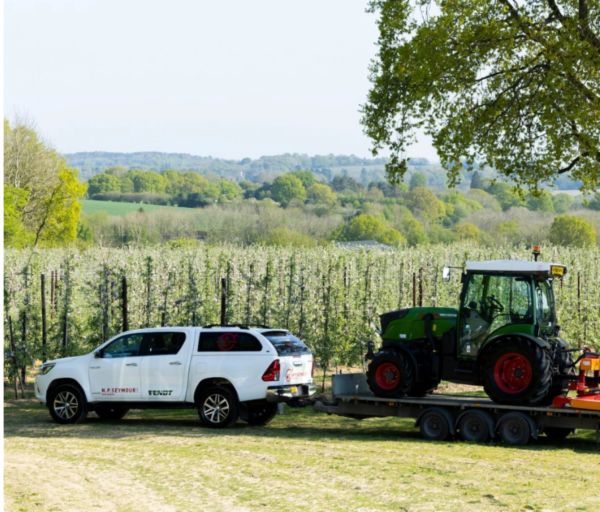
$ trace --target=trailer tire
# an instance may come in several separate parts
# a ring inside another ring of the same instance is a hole
[[[451,436],[453,422],[450,414],[447,410],[437,407],[432,407],[425,410],[418,419],[417,423],[420,429],[421,436],[425,439],[439,441],[447,440]]]
[[[409,394],[414,386],[414,381],[415,377],[413,364],[406,355],[399,352],[384,351],[377,354],[369,364],[367,372],[367,381],[370,388],[375,395],[381,397],[400,397]]]
[[[498,422],[498,426],[497,431],[502,441],[507,444],[514,446],[519,446],[526,445],[532,436],[533,431],[529,417],[522,413],[518,412],[510,412],[503,415]]]
[[[478,443],[486,443],[492,438],[494,430],[494,423],[490,414],[484,411],[478,410],[467,410],[459,416],[457,423],[457,429],[461,437],[464,441]]]
[[[500,404],[513,405],[540,405],[546,402],[550,394],[552,382],[552,362],[547,350],[539,346],[528,339],[517,336],[509,336],[500,340],[483,353],[481,363],[484,388],[489,397],[494,401]]]

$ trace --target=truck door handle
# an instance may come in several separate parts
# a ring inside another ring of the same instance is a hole
[[[174,365],[178,366],[182,365],[182,363],[178,361],[172,361],[174,362],[170,362],[169,365]]]
[[[100,366],[90,366],[89,369],[100,369]]]
[[[137,363],[126,363],[126,366],[132,367],[136,367],[138,366]]]

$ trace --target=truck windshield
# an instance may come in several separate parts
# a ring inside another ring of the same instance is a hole
[[[286,331],[279,330],[277,331],[267,331],[262,333],[273,345],[277,351],[278,355],[284,355],[303,354],[310,353],[309,348],[305,345],[303,341]]]

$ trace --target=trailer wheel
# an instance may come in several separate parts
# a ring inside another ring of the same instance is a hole
[[[574,432],[574,429],[555,427],[545,427],[544,432],[545,436],[552,442],[561,442],[565,440],[570,434]]]
[[[532,430],[529,419],[525,414],[518,412],[511,412],[503,415],[498,422],[498,432],[503,442],[510,445],[517,446],[526,445],[529,441],[532,434]]]
[[[493,420],[489,413],[479,410],[470,410],[463,413],[459,418],[457,428],[462,439],[468,442],[483,443],[488,442],[492,437],[494,426]]]
[[[412,389],[414,382],[414,373],[413,364],[402,353],[385,351],[377,354],[368,366],[367,375],[367,381],[370,388],[376,396],[385,397],[398,397],[406,395]]]
[[[446,410],[437,407],[433,407],[425,410],[420,417],[417,422],[420,428],[420,432],[423,438],[430,440],[442,441],[448,439],[451,433],[452,418]]]

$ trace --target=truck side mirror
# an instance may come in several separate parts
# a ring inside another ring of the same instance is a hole
[[[95,358],[102,358],[103,356],[102,350],[99,350],[95,352],[94,355]]]
[[[450,281],[451,271],[450,267],[444,266],[443,268],[442,275],[443,281],[447,282]]]

